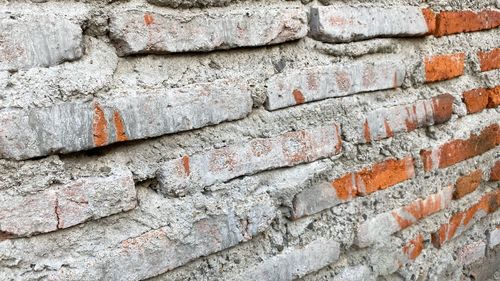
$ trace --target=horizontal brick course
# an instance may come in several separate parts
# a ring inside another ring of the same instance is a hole
[[[446,54],[427,57],[424,59],[425,77],[425,82],[434,82],[438,81],[447,80],[463,75],[464,71],[465,61],[465,53],[456,53],[454,54]]]
[[[497,124],[493,124],[483,129],[479,134],[471,134],[468,139],[459,139],[450,141],[435,148],[427,150],[423,150],[420,152],[424,166],[424,170],[427,172],[439,168],[444,168],[476,156],[480,155],[485,152],[494,148],[500,144],[500,126]]]
[[[8,70],[13,71],[35,67],[46,67],[59,64],[65,61],[69,61],[78,59],[83,56],[82,35],[82,31],[79,25],[73,23],[66,19],[45,14],[41,15],[25,16],[21,18],[0,18],[0,71]]]
[[[220,202],[220,207],[224,210],[224,214],[216,215],[208,215],[192,223],[183,223],[189,231],[183,239],[172,239],[169,232],[171,228],[168,226],[150,230],[138,236],[125,239],[107,251],[101,252],[97,261],[97,266],[105,266],[107,271],[98,271],[102,280],[143,280],[155,276],[185,264],[192,260],[229,248],[252,238],[270,225],[273,220],[276,210],[272,208],[268,198],[264,198],[258,202],[252,201],[244,202],[240,201],[234,202],[234,206],[228,205],[224,202]],[[244,205],[249,202],[250,212],[241,213],[236,211],[234,207]],[[97,268],[94,262],[85,269],[91,272]],[[252,227],[249,222],[260,227]]]
[[[361,40],[376,37],[420,36],[429,33],[429,29],[426,18],[420,8],[408,6],[380,7],[370,7],[338,5],[311,7],[311,28],[310,35],[314,38],[326,42],[347,42]]]
[[[10,238],[29,236],[40,233],[44,233],[66,228],[91,220],[97,219],[135,208],[137,203],[135,187],[130,171],[119,171],[119,173],[106,177],[94,177],[82,178],[63,185],[25,196],[0,194],[0,232]]]
[[[470,193],[475,191],[482,181],[483,173],[481,169],[478,169],[474,171],[457,179],[453,195],[453,199],[459,199],[465,196]]]
[[[348,201],[359,195],[365,195],[381,189],[385,189],[408,179],[414,177],[413,159],[410,156],[400,160],[394,159],[389,159],[353,173],[349,173],[331,182],[322,182],[300,192],[294,197],[293,206],[293,218],[295,219],[316,213],[339,204],[343,202]]]
[[[364,122],[358,126],[357,132],[360,133],[354,138],[360,142],[370,142],[374,140],[380,140],[386,138],[393,137],[396,133],[403,132],[409,132],[421,127],[443,123],[449,120],[452,115],[452,106],[455,99],[449,94],[445,94],[426,100],[421,100],[409,105],[397,106],[386,108],[382,108],[368,113]]]
[[[500,25],[500,11],[492,10],[477,11],[479,12],[469,11],[443,11],[436,15],[436,30],[434,34],[438,36],[448,35],[457,33],[478,31],[488,29],[495,28]]]
[[[168,53],[198,51],[207,51],[240,47],[260,46],[281,43],[302,38],[306,36],[308,29],[306,12],[297,8],[279,8],[275,7],[267,9],[231,10],[224,13],[209,12],[199,13],[163,14],[147,11],[131,10],[116,12],[110,18],[110,36],[115,43],[119,55],[127,55],[145,53]]]
[[[480,64],[480,70],[483,71],[487,71],[491,70],[498,69],[500,68],[500,48],[496,48],[488,51],[479,51],[477,55],[478,55],[479,60]],[[498,18],[500,18],[500,14],[499,12]]]
[[[264,139],[254,139],[247,143],[237,144],[205,152],[168,161],[161,167],[158,176],[161,193],[172,195],[185,195],[189,189],[195,189],[226,181],[240,176],[252,174],[269,169],[290,166],[313,161],[322,158],[333,156],[341,152],[340,127],[336,124],[332,123],[328,126],[285,133],[277,137]]]
[[[453,189],[450,186],[437,193],[430,195],[425,200],[419,199],[401,208],[384,213],[382,213],[364,222],[358,227],[356,244],[361,247],[366,247],[391,235],[414,224],[419,220],[442,210],[448,207],[452,199],[452,193]]]
[[[340,244],[332,240],[320,238],[301,248],[294,248],[284,251],[278,255],[267,260],[255,266],[246,269],[244,273],[239,276],[236,280],[294,280],[302,277],[311,272],[316,271],[334,262],[339,258],[340,250]]]
[[[387,57],[386,60],[373,62],[363,61],[352,62],[344,65],[340,64],[331,66],[324,66],[287,72],[275,75],[268,80],[267,85],[267,92],[266,109],[273,110],[318,100],[349,95],[357,93],[394,88],[401,86],[406,73],[404,61],[397,57]]]
[[[458,236],[480,219],[493,212],[495,212],[500,204],[500,190],[496,190],[483,195],[479,201],[464,211],[453,214],[450,218],[448,223],[442,224],[437,232],[432,233],[432,242],[435,247],[439,248],[448,241]]]
[[[480,112],[486,108],[494,108],[500,106],[500,86],[497,86],[493,88],[479,88],[467,91],[463,93],[463,101],[467,108],[469,114]]]
[[[245,83],[234,83],[223,80],[207,84],[200,84],[183,88],[172,89],[152,95],[131,96],[118,98],[111,100],[95,100],[91,103],[66,103],[50,107],[27,110],[7,109],[0,112],[0,121],[3,125],[0,129],[0,157],[5,158],[24,159],[56,153],[64,153],[78,151],[102,146],[117,142],[140,139],[203,127],[209,125],[242,118],[251,112],[252,104],[251,94]]]

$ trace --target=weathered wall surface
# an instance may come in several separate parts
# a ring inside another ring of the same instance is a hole
[[[500,264],[500,108],[500,1],[381,0],[303,1],[212,0],[48,1],[12,0],[0,5],[0,280],[474,280],[492,279]]]

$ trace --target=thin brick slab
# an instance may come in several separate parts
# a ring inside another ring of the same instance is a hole
[[[270,78],[267,83],[267,98],[265,106],[267,110],[273,110],[329,98],[346,96],[357,93],[394,88],[401,86],[406,72],[404,63],[401,58],[393,57],[387,57],[387,59],[373,62],[365,61],[352,62],[350,63],[296,70],[291,72],[279,74]]]
[[[0,71],[8,70],[13,71],[35,67],[46,67],[56,65],[65,61],[70,61],[78,59],[83,56],[82,35],[82,30],[80,26],[65,19],[47,15],[36,17],[34,16],[18,19],[7,17],[4,18],[0,17]]]
[[[0,157],[5,158],[24,159],[56,153],[64,153],[84,150],[102,146],[117,142],[147,138],[182,131],[199,128],[209,125],[242,118],[251,112],[252,100],[250,91],[244,83],[225,81],[218,81],[213,83],[199,84],[183,88],[166,90],[157,94],[123,97],[110,100],[95,100],[90,103],[66,103],[50,107],[29,110],[15,109],[7,109],[0,112]]]
[[[249,47],[276,44],[298,39],[306,36],[308,29],[306,11],[296,8],[276,8],[260,9],[230,10],[226,12],[180,13],[172,14],[162,14],[154,12],[134,10],[123,11],[115,13],[110,17],[110,36],[115,43],[119,56],[144,53],[168,53],[202,51],[208,51],[241,47]]]
[[[137,201],[135,187],[131,172],[127,170],[121,170],[110,176],[104,177],[94,177],[82,178],[63,185],[25,196],[4,194],[0,195],[0,232],[1,236],[9,238],[29,236],[40,233],[44,233],[66,228],[91,220],[97,219],[136,208]]]
[[[209,151],[168,161],[161,167],[158,176],[161,192],[170,195],[184,195],[192,189],[202,188],[216,183],[220,183],[240,176],[252,174],[269,169],[296,165],[335,155],[341,152],[340,128],[337,124],[333,123],[328,126],[289,132],[273,138],[261,139],[254,139],[247,143],[237,144],[218,149],[214,149]]]
[[[367,7],[343,5],[330,5],[332,6],[311,7],[311,28],[310,35],[314,38],[321,41],[334,43],[341,42],[348,42],[362,40],[377,37],[398,37],[419,36],[427,34],[431,31],[423,12],[420,8],[407,6],[383,7]]]

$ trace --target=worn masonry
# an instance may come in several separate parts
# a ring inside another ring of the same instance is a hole
[[[497,0],[470,1],[368,0],[263,1],[251,0],[125,0],[121,1],[7,0],[0,7],[0,280],[296,280],[373,281],[418,280],[487,281],[500,280],[500,4]]]

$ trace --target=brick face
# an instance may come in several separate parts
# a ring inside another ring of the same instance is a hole
[[[195,13],[183,15],[179,14],[165,14],[157,12],[130,10],[117,12],[110,16],[110,36],[115,43],[119,56],[145,53],[168,53],[198,51],[207,51],[240,47],[260,46],[281,43],[302,38],[306,36],[308,30],[307,23],[307,17],[305,11],[295,8],[273,8],[271,9],[232,10],[225,12]],[[190,20],[186,21],[187,16]]]
[[[209,125],[242,118],[249,114],[253,104],[250,91],[245,84],[222,80],[211,83],[201,84],[175,89],[166,90],[156,94],[116,98],[112,100],[96,100],[91,103],[65,103],[49,107],[30,110],[19,110],[15,109],[0,111],[0,120],[3,126],[0,130],[0,156],[5,158],[24,159],[51,154],[58,152],[66,153],[104,146],[113,143],[128,140],[135,140],[203,127]]]
[[[347,174],[330,182],[322,182],[295,195],[293,203],[293,211],[292,218],[297,219],[306,215],[311,215],[344,202],[349,201],[357,196],[367,195],[376,191],[385,189],[414,177],[415,174],[412,157],[407,157],[400,160],[396,159],[389,159],[356,172]]]
[[[414,177],[414,171],[413,160],[410,156],[400,160],[396,159],[390,159],[374,165],[373,166],[354,173],[349,173],[340,178],[332,181],[332,185],[336,192],[339,199],[346,201],[358,195],[367,195],[376,191],[387,188],[401,182]]]
[[[185,195],[189,189],[195,189],[226,181],[240,176],[252,174],[269,169],[296,165],[335,155],[341,152],[340,126],[332,123],[328,126],[286,133],[274,138],[252,140],[246,143],[238,144],[189,156],[189,173],[186,172],[186,162],[185,157],[166,162],[160,170],[158,177],[160,184],[160,191],[166,194],[175,195]]]
[[[8,70],[13,71],[35,67],[47,67],[55,65],[65,61],[70,61],[78,59],[83,56],[82,35],[82,30],[77,24],[73,23],[66,19],[54,17],[49,14],[38,15],[34,14],[18,18],[14,17],[2,19],[0,23],[0,71]]]
[[[66,228],[91,220],[97,219],[135,208],[137,203],[135,187],[130,171],[122,171],[108,177],[92,177],[79,179],[64,185],[49,189],[33,194],[23,196],[0,194],[0,233],[5,233],[12,237],[21,237],[44,233]]]
[[[459,235],[473,224],[480,219],[493,212],[495,212],[500,204],[500,190],[487,193],[480,199],[480,201],[473,205],[463,212],[458,212],[452,215],[448,223],[441,225],[437,232],[432,233],[432,242],[435,247],[439,248],[448,241]]]
[[[476,188],[480,185],[483,175],[483,171],[479,169],[459,178],[458,179],[455,184],[455,189],[453,194],[453,198],[455,199],[459,199],[476,190]]]
[[[493,10],[484,10],[479,12],[467,11],[445,11],[441,12],[437,15],[435,36],[441,36],[464,32],[471,32],[494,28],[498,27],[500,24],[500,12]]]
[[[479,51],[477,55],[478,55],[479,60],[480,64],[480,70],[483,71],[487,71],[491,70],[498,69],[500,68],[500,48],[496,48],[489,51]],[[498,16],[500,19],[500,14]]]
[[[480,88],[467,91],[463,93],[463,100],[466,105],[469,114],[480,112],[486,108],[494,108],[500,105],[500,86],[497,86],[493,88]]]
[[[494,165],[491,169],[490,174],[490,181],[500,181],[500,160],[497,160]]]
[[[413,104],[379,109],[368,113],[366,118],[363,124],[359,126],[357,130],[360,134],[357,138],[359,142],[369,142],[391,137],[400,132],[409,132],[421,127],[443,123],[447,121],[451,118],[454,99],[450,94],[443,94],[431,99],[418,101]]]
[[[425,200],[419,199],[401,208],[390,211],[391,212],[382,213],[364,222],[358,227],[356,244],[361,247],[365,247],[377,241],[380,241],[392,234],[408,227],[414,224],[421,219],[440,211],[448,207],[452,199],[452,193],[453,189],[448,187],[438,193],[430,195]]]
[[[327,42],[347,42],[361,40],[376,37],[386,37],[390,36],[395,37],[424,35],[430,31],[427,19],[421,9],[416,7],[404,6],[397,6],[389,8],[385,7],[367,7],[340,5],[330,5],[332,6],[315,7],[311,8],[311,36],[316,39]]]
[[[428,172],[437,168],[444,168],[455,164],[470,158],[480,155],[485,152],[494,148],[500,143],[500,128],[498,124],[493,124],[483,129],[479,134],[473,134],[467,139],[461,139],[453,140],[433,149],[421,151],[421,155],[424,166],[424,170]]]
[[[426,57],[424,60],[425,74],[425,82],[433,82],[447,80],[460,76],[464,73],[465,55],[464,53],[457,53],[455,54],[450,54],[438,55],[430,57]]]
[[[357,93],[385,89],[400,87],[405,76],[405,66],[403,61],[399,58],[390,56],[385,61],[371,62],[355,62],[330,66],[318,67],[292,71],[276,75],[270,78],[267,83],[267,92],[266,109],[273,110],[314,101],[330,98],[345,96]]]

